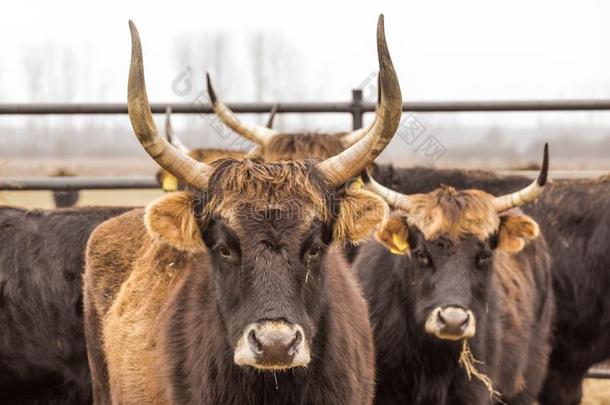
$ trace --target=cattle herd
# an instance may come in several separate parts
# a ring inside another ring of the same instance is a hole
[[[167,194],[143,208],[70,208],[42,211],[0,206],[0,404],[19,404],[519,404],[578,405],[582,398],[582,381],[591,366],[610,357],[610,180],[547,181],[549,154],[546,144],[537,180],[475,171],[402,168],[373,163],[399,128],[403,99],[386,43],[382,15],[378,20],[379,98],[375,121],[364,129],[336,134],[280,133],[271,128],[274,111],[267,127],[243,124],[217,96],[208,75],[208,89],[215,113],[225,125],[257,145],[252,151],[188,149],[173,132],[167,114],[166,140],[156,127],[148,102],[139,34],[131,21],[132,51],[128,85],[128,114],[137,140],[160,167],[157,179]]]

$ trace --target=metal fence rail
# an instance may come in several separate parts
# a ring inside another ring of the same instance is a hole
[[[159,189],[159,184],[153,176],[85,176],[63,177],[27,177],[8,177],[0,178],[0,190],[9,190],[13,191],[22,190],[44,190],[63,191],[86,190],[125,189]]]
[[[458,101],[440,102],[428,101],[403,103],[403,111],[414,112],[529,112],[572,111],[603,111],[610,110],[610,100],[580,99],[582,100],[517,100],[495,101]],[[0,115],[60,115],[127,114],[127,105],[123,103],[56,103],[52,104],[36,103],[26,104],[0,104]],[[277,113],[350,113],[353,118],[353,129],[362,127],[362,118],[365,113],[375,111],[376,103],[363,99],[363,91],[356,88],[352,93],[352,101],[344,102],[283,102],[277,104]],[[198,114],[212,114],[213,110],[211,104],[196,102],[192,103],[155,103],[151,104],[152,113],[164,113],[167,106],[175,113]],[[277,103],[255,102],[227,103],[235,113],[268,113]]]
[[[18,177],[6,177],[0,178],[0,190],[14,191],[37,190],[67,191],[82,190],[134,189],[158,189],[159,185],[156,179],[152,176],[78,176],[68,177],[20,176]],[[553,179],[584,179],[597,178],[606,173],[602,171],[550,171],[549,177]],[[539,171],[508,171],[496,171],[501,175],[518,175],[528,177],[534,180],[538,175]]]

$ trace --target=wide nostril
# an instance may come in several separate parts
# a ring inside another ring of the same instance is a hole
[[[254,352],[258,354],[262,353],[264,349],[263,346],[256,336],[256,332],[253,328],[248,334],[248,340],[249,344]]]
[[[296,354],[297,353],[297,349],[303,338],[301,332],[297,330],[293,339],[289,345],[288,352],[288,354],[292,356]]]

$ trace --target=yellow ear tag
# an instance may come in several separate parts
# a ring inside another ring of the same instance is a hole
[[[176,191],[178,188],[178,179],[172,175],[168,173],[163,180],[162,185],[162,189],[166,192]]]
[[[391,253],[399,255],[405,255],[409,248],[409,245],[405,237],[396,233],[392,233],[392,242],[394,246],[394,247],[390,249]]]
[[[354,178],[348,183],[347,188],[348,190],[353,191],[360,191],[363,187],[364,184],[360,176]]]

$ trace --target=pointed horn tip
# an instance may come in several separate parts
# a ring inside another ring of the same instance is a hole
[[[268,129],[272,129],[274,121],[279,105],[279,103],[275,103],[272,107],[266,126]]]
[[[377,32],[377,50],[379,67],[378,82],[378,100],[380,100],[382,91],[388,91],[386,95],[393,99],[396,98],[402,100],[398,78],[395,71],[385,35],[384,20],[383,14],[381,14],[378,21]]]
[[[206,81],[207,85],[208,95],[212,104],[216,104],[217,100],[217,97],[211,82],[211,78],[209,72],[206,72]]]
[[[537,184],[541,187],[545,186],[547,182],[548,178],[549,160],[549,149],[548,142],[546,142],[544,147],[543,160],[540,173],[537,180]]]
[[[386,42],[385,37],[384,17],[381,13],[378,19],[377,30],[377,35],[378,45],[379,45]]]
[[[133,20],[129,20],[128,23],[131,35],[133,39],[138,38],[139,36],[137,28]]]

